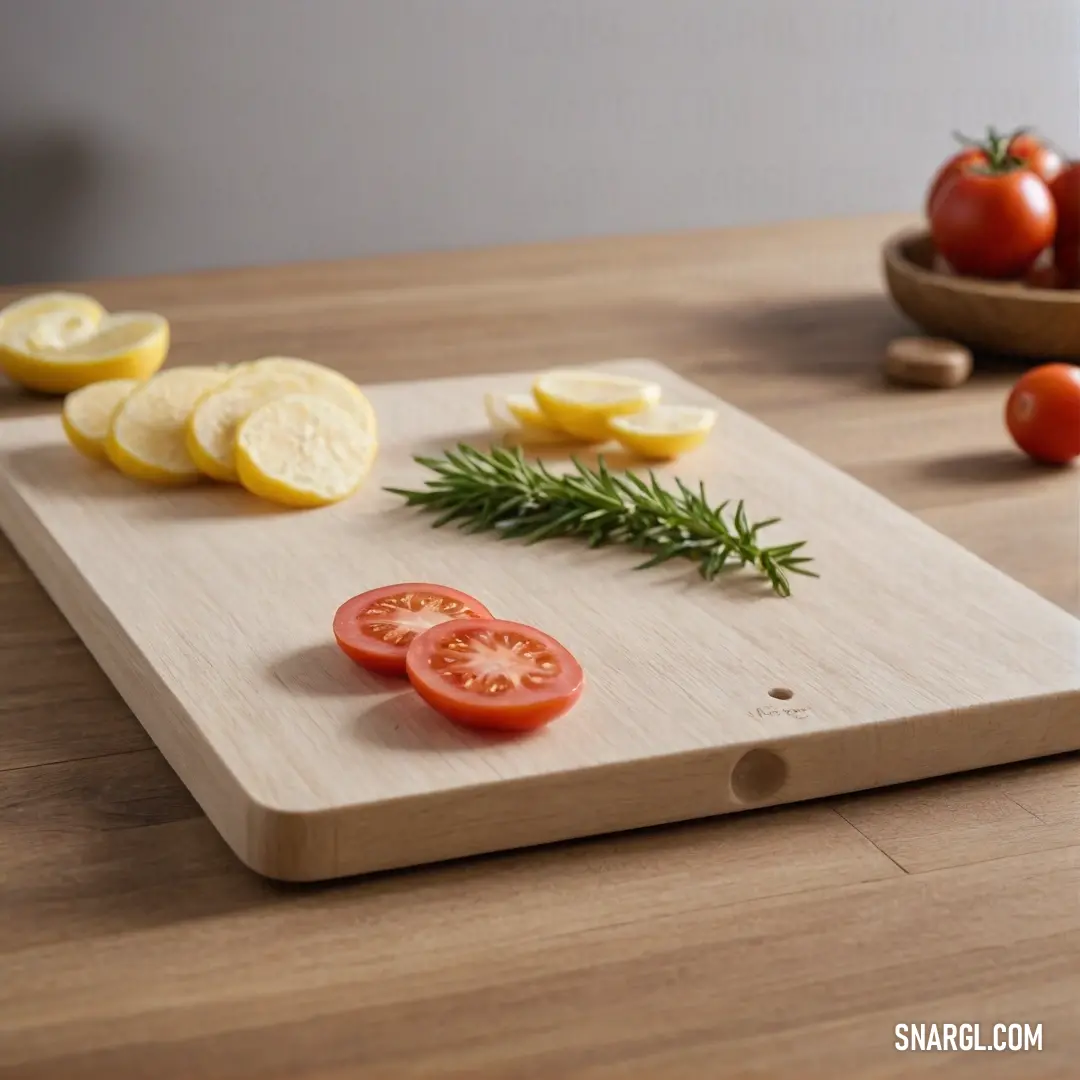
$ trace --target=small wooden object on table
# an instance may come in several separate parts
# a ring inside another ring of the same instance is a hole
[[[951,389],[963,384],[970,377],[973,367],[973,358],[970,350],[959,344],[942,339],[919,337],[904,337],[892,340],[886,351],[885,371],[888,377],[895,382],[938,389]]]

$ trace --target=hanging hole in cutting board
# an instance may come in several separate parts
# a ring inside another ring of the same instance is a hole
[[[764,748],[747,751],[734,765],[730,779],[731,793],[738,802],[745,804],[757,803],[775,796],[786,782],[788,775],[787,763],[777,754]]]
[[[784,687],[774,687],[768,691],[769,696],[776,699],[785,700],[789,700],[794,697],[794,693],[791,689]]]

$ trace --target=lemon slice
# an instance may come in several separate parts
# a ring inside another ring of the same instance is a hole
[[[653,407],[640,413],[612,418],[609,423],[611,433],[620,444],[643,457],[661,459],[674,458],[697,448],[706,441],[716,421],[716,412],[710,409],[688,406],[667,405]]]
[[[533,397],[549,421],[578,438],[591,442],[604,441],[610,437],[609,422],[614,417],[634,414],[655,405],[661,398],[661,388],[658,384],[629,377],[579,370],[556,370],[540,376],[533,385]]]
[[[197,403],[190,420],[187,433],[187,449],[201,471],[218,480],[235,482],[238,478],[235,449],[237,427],[253,410],[275,399],[294,394],[311,394],[332,402],[347,411],[372,439],[377,441],[377,425],[374,411],[368,400],[356,384],[340,373],[305,360],[283,357],[268,357],[242,366],[223,384],[211,391]]]
[[[131,392],[114,413],[105,443],[105,453],[118,470],[132,477],[162,484],[188,483],[197,480],[201,475],[186,448],[186,429],[193,408],[203,394],[222,383],[229,376],[225,369],[206,367],[173,368],[156,375]]]
[[[532,395],[526,394],[508,394],[505,399],[506,408],[522,427],[544,429],[566,435],[540,408]]]
[[[0,365],[12,380],[32,389],[49,393],[67,393],[98,381],[127,378],[146,379],[157,372],[167,356],[170,340],[169,324],[162,316],[147,312],[109,313],[92,297],[70,293],[46,293],[19,301],[0,311]]]
[[[258,407],[239,424],[236,440],[236,463],[240,482],[250,493],[290,507],[317,507],[340,501],[357,491],[372,468],[378,446],[371,432],[358,423],[354,414],[336,403],[314,394],[296,394],[275,399]]]
[[[523,445],[564,444],[571,438],[566,433],[550,424],[527,395],[500,396],[488,393],[484,397],[484,408],[493,431],[509,443],[519,443]],[[541,419],[540,423],[523,420],[522,415],[528,415],[527,410],[516,411],[510,404],[510,397],[518,399],[518,404],[529,403]]]
[[[106,459],[105,444],[112,417],[118,407],[140,383],[134,379],[116,379],[94,383],[68,394],[64,400],[61,413],[62,425],[69,442],[80,452],[96,461]]]

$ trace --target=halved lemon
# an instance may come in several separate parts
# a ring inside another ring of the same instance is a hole
[[[108,313],[96,300],[80,293],[39,293],[0,310],[0,366],[12,380],[32,389],[48,393],[68,393],[96,382],[124,378],[147,379],[161,368],[169,350],[170,334],[168,320],[152,312]]]
[[[550,422],[578,438],[593,442],[606,441],[611,435],[608,422],[614,418],[640,412],[658,403],[662,392],[659,384],[634,378],[582,370],[556,370],[540,376],[533,385],[533,395],[540,409]]]
[[[332,402],[345,410],[377,441],[377,424],[373,407],[357,385],[339,372],[305,360],[283,357],[270,357],[243,365],[224,383],[211,391],[197,403],[190,419],[186,438],[189,453],[202,472],[221,481],[238,481],[235,448],[238,426],[253,410],[270,401],[292,394],[311,394]]]
[[[61,413],[62,425],[69,442],[80,452],[92,459],[101,460],[106,459],[105,444],[112,417],[118,407],[141,382],[134,379],[116,379],[95,383],[72,392],[65,397]]]
[[[620,444],[642,457],[660,459],[674,458],[699,447],[707,440],[717,418],[715,410],[690,406],[660,405],[632,415],[615,417],[609,423],[611,433]]]
[[[528,395],[497,395],[488,393],[484,397],[484,407],[493,431],[508,442],[525,445],[564,444],[571,438],[568,434],[550,423],[542,414]],[[539,419],[537,423],[532,422],[531,413],[523,407],[529,405]],[[512,397],[518,407],[511,405]]]
[[[291,507],[316,507],[338,502],[355,493],[370,472],[377,452],[377,442],[370,431],[358,422],[353,412],[319,395],[295,394],[271,400],[252,411],[239,425],[235,444],[237,472],[242,486],[257,496]]]
[[[228,374],[226,370],[207,367],[187,367],[167,370],[156,375],[131,392],[114,413],[105,442],[106,455],[119,471],[135,478],[162,484],[188,483],[199,479],[201,474],[186,448],[186,430],[194,405],[206,392],[224,382]]]

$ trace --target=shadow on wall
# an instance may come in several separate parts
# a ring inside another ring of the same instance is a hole
[[[89,199],[97,178],[97,158],[83,135],[59,129],[35,131],[0,131],[0,285],[53,281],[73,276],[77,234],[90,212]]]

